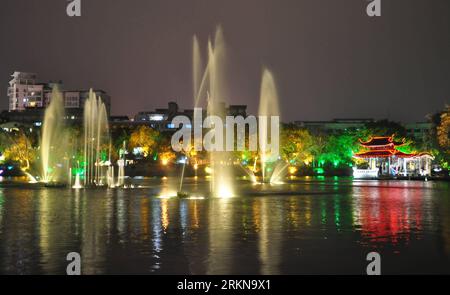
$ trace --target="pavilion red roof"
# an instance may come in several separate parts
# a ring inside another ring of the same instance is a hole
[[[401,141],[396,141],[394,140],[394,136],[389,136],[391,137],[372,137],[367,141],[363,141],[359,139],[361,145],[367,147],[385,146],[392,145],[397,146],[401,146],[405,144],[405,138]]]
[[[431,154],[427,153],[414,153],[410,154],[406,153],[396,150],[372,150],[374,151],[369,151],[365,152],[357,153],[353,156],[356,158],[387,158],[393,156],[401,158],[410,158],[428,156],[432,157]]]

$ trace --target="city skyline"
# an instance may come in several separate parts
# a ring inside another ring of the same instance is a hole
[[[169,111],[170,105],[176,105],[177,111],[179,107],[177,101],[167,101],[169,109],[164,109],[158,106],[153,109],[140,110],[136,113],[131,115],[115,114],[111,113],[111,97],[105,91],[92,88],[81,90],[67,89],[63,80],[50,80],[46,82],[39,80],[37,73],[15,71],[11,76],[12,79],[9,83],[8,92],[9,108],[5,110],[0,110],[5,116],[5,112],[12,112],[22,118],[21,120],[26,117],[29,122],[36,120],[43,112],[35,113],[41,108],[45,109],[51,100],[52,88],[57,86],[57,91],[61,91],[64,99],[64,106],[67,110],[71,109],[76,111],[84,108],[84,101],[91,89],[107,103],[107,112],[110,116],[111,121],[123,120],[126,118],[131,121],[135,121],[142,122],[149,121],[158,122],[147,117],[152,114],[164,111]],[[287,124],[296,124],[300,126],[304,124],[343,124],[344,127],[349,123],[355,125],[363,124],[363,122],[372,122],[389,120],[389,118],[376,118],[348,117],[343,117],[324,120],[299,120],[287,121],[281,122]],[[427,124],[431,129],[432,114],[427,114],[422,121],[409,122],[392,120],[392,122],[397,122],[406,126],[413,124]],[[237,109],[244,108],[243,113],[235,113],[232,110],[232,116],[241,116],[246,117],[247,105],[237,105],[229,104],[230,108]],[[189,114],[193,112],[193,107],[183,109]],[[16,120],[14,115],[7,120]],[[22,111],[31,110],[31,113]],[[221,102],[226,106],[226,101]],[[162,122],[168,123],[166,119]],[[18,91],[13,91],[14,88]]]

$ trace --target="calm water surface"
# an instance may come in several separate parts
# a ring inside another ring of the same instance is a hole
[[[367,263],[364,256],[372,250],[382,254],[382,273],[387,274],[450,274],[450,188],[447,182],[372,181],[328,180],[307,179],[273,187],[268,185],[253,187],[246,183],[238,183],[239,197],[228,199],[208,199],[185,200],[157,197],[171,194],[174,180],[134,180],[139,189],[91,190],[47,189],[27,186],[15,187],[0,184],[0,274],[65,274],[67,252],[79,252],[82,257],[82,273],[87,274],[364,274]],[[208,183],[190,179],[185,188],[200,196],[208,190]]]

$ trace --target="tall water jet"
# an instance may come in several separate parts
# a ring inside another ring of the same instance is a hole
[[[81,189],[82,187],[80,179],[80,177],[79,173],[76,173],[75,180],[75,182],[73,186],[72,187],[72,188],[77,189]]]
[[[225,70],[224,70],[226,55],[226,49],[222,31],[220,27],[216,30],[214,45],[210,40],[208,44],[208,75],[209,79],[208,104],[207,112],[209,116],[217,116],[223,119],[226,117],[225,100],[227,96],[225,84]],[[210,159],[212,171],[211,180],[211,191],[215,197],[227,198],[233,196],[233,184],[232,161],[230,162],[232,156],[230,152],[225,151],[224,146],[221,151],[210,151]],[[216,131],[221,129],[215,128]],[[222,138],[225,135],[221,134]]]
[[[84,182],[85,186],[100,185],[104,184],[105,170],[107,169],[104,164],[106,161],[106,151],[110,141],[109,134],[108,119],[105,104],[103,103],[101,98],[96,96],[92,89],[89,91],[89,98],[85,101],[84,118],[84,157],[85,161],[84,178]]]
[[[114,180],[114,167],[113,165],[109,165],[107,169],[107,185],[109,188],[113,188],[117,185],[116,184]]]
[[[200,48],[197,37],[193,37],[193,91],[195,107],[200,107],[201,100],[206,98],[208,116],[218,116],[223,118],[226,116],[225,103],[225,98],[227,97],[225,83],[225,71],[226,49],[222,29],[218,27],[215,34],[214,42],[208,41],[206,70],[201,74],[202,66]],[[231,197],[233,194],[233,176],[230,163],[232,157],[230,152],[218,151],[210,151],[211,175],[211,192],[214,197]]]
[[[65,163],[64,159],[66,156],[68,141],[64,129],[64,118],[65,114],[62,93],[59,91],[58,86],[54,86],[52,91],[50,103],[45,112],[42,128],[42,133],[40,149],[42,169],[42,181],[46,183],[53,182],[65,182],[64,175],[66,175],[64,167]]]
[[[267,142],[272,139],[268,137],[272,130],[269,127],[268,119],[275,116],[279,117],[280,113],[279,108],[279,99],[275,81],[272,73],[268,69],[264,69],[262,76],[260,95],[259,113],[260,119],[259,124],[259,142]],[[278,155],[274,155],[274,153],[267,151],[264,146],[260,144],[260,157],[262,176],[263,182],[278,182],[278,179],[281,175],[281,171],[276,167],[276,163],[278,160]],[[260,118],[266,118],[268,120],[263,120]],[[274,173],[275,170],[278,173]]]
[[[121,187],[125,185],[125,160],[121,159],[117,161],[118,167],[118,175],[117,186]],[[114,175],[113,173],[112,175]]]
[[[192,66],[193,90],[194,106],[197,106],[199,97],[199,91],[202,83],[203,77],[203,66],[202,61],[199,41],[196,35],[193,37],[192,62],[193,62]]]
[[[118,169],[118,171],[117,184],[113,185],[116,186],[123,187],[125,184],[125,167],[126,161],[125,156],[125,152],[122,153],[122,158],[117,161]],[[126,149],[126,143],[127,142],[123,141],[122,146],[122,150],[125,151]],[[112,170],[111,175],[113,181],[114,179],[114,170],[112,166]]]

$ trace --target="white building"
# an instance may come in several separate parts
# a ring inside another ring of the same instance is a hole
[[[33,73],[15,72],[12,76],[13,79],[9,82],[8,92],[9,104],[9,111],[19,111],[24,110],[28,107],[43,107],[44,105],[43,99],[44,89],[44,84],[38,84],[36,81],[36,74]]]
[[[65,108],[70,109],[83,109],[85,100],[89,97],[89,90],[64,90],[62,83],[37,83],[37,74],[22,72],[15,72],[12,76],[13,78],[9,83],[8,91],[9,105],[9,111],[23,111],[27,109],[40,108],[44,108],[48,106],[51,100],[52,88],[57,84],[63,95]],[[105,91],[99,90],[94,90],[97,96],[101,97],[106,106],[108,114],[110,113],[110,96]]]

